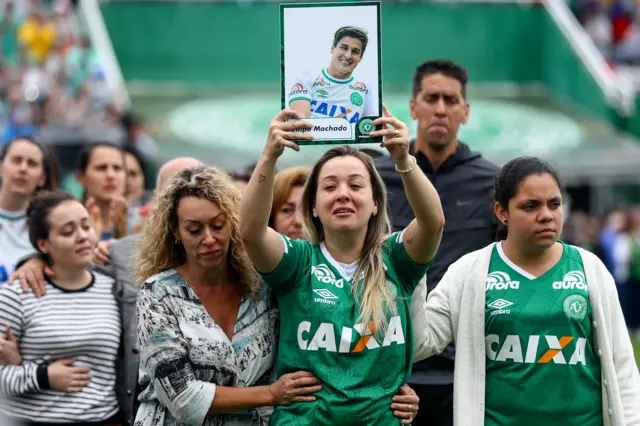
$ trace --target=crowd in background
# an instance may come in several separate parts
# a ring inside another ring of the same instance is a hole
[[[97,50],[92,44],[87,30],[80,19],[76,4],[69,0],[18,0],[2,2],[0,18],[0,110],[0,146],[19,135],[28,135],[53,146],[62,168],[63,187],[79,196],[79,186],[73,173],[77,152],[90,140],[107,141],[134,149],[145,159],[147,168],[152,168],[151,164],[157,153],[157,145],[145,131],[142,119],[124,106],[113,102],[106,83],[104,68]],[[146,171],[149,178],[153,170]]]
[[[42,161],[54,163],[49,165],[55,185],[94,204],[94,214],[102,209],[104,236],[123,235],[122,229],[117,230],[105,207],[111,202],[129,206],[127,214],[133,226],[154,185],[157,145],[146,131],[142,118],[125,106],[114,103],[107,86],[103,63],[96,48],[92,45],[88,30],[83,24],[77,3],[70,0],[16,0],[0,2],[0,132],[0,149],[6,156],[9,142],[20,136],[34,138],[47,149]],[[97,140],[105,142],[97,151],[85,149],[88,143]],[[0,265],[0,279],[6,279],[9,270]],[[126,167],[121,163],[121,152],[125,152]]]
[[[569,215],[564,231],[563,239],[567,242],[584,248],[597,254],[615,278],[623,310],[631,328],[640,330],[640,316],[637,311],[640,304],[640,205],[623,208],[616,208],[603,218],[580,211],[574,211]]]
[[[98,56],[87,35],[83,33],[72,4],[66,0],[56,0],[52,5],[34,0],[20,8],[13,2],[4,3],[0,30],[2,37],[2,88],[4,133],[1,140],[5,143],[18,134],[43,134],[49,139],[68,139],[79,136],[83,132],[99,133],[101,126],[110,127],[118,122],[115,118],[118,113],[110,103],[103,72]]]
[[[569,3],[579,21],[582,25],[606,60],[613,65],[640,65],[640,9],[636,1],[628,0],[576,0]]]

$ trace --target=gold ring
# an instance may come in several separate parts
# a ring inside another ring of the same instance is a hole
[[[395,137],[399,137],[400,136],[400,132],[399,130],[395,130]]]

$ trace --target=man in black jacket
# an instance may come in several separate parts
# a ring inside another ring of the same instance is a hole
[[[410,148],[422,170],[434,185],[440,196],[446,220],[443,237],[434,262],[427,275],[427,287],[429,292],[437,285],[449,266],[465,254],[484,247],[493,241],[494,223],[492,196],[494,181],[498,168],[457,139],[458,127],[467,122],[469,115],[469,105],[466,99],[467,72],[464,68],[448,60],[433,60],[422,63],[416,70],[413,80],[413,90],[410,105],[412,119],[417,120],[417,135]],[[409,383],[421,398],[420,409],[412,425],[447,426],[453,425],[453,374],[455,349],[451,345],[442,354],[414,364]],[[404,193],[401,177],[395,170],[390,157],[386,156],[376,159],[376,166],[387,186],[391,220],[395,230],[404,229],[414,217]]]

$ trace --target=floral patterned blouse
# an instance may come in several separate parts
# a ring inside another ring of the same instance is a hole
[[[135,426],[174,426],[191,425],[214,426],[267,425],[272,408],[267,407],[234,413],[208,413],[216,392],[216,386],[241,387],[257,386],[272,383],[275,378],[275,360],[277,355],[278,311],[275,299],[268,285],[263,285],[257,300],[245,295],[242,299],[231,342],[220,326],[212,319],[193,290],[175,270],[171,269],[149,278],[141,287],[137,303],[137,328],[141,351],[139,381],[143,390],[139,398],[141,405],[136,415]]]

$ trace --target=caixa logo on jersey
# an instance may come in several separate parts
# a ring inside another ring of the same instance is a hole
[[[325,264],[320,264],[317,266],[311,266],[311,274],[315,276],[317,280],[325,284],[330,284],[338,288],[344,288],[344,278],[336,279],[335,275],[331,269]]]
[[[519,289],[520,281],[512,281],[508,274],[504,272],[497,271],[489,274],[486,280],[486,291],[493,290]]]
[[[368,90],[365,84],[361,82],[356,82],[356,83],[349,86],[350,89],[353,90],[366,94],[368,94]]]
[[[313,100],[311,104],[311,112],[316,114],[334,118],[343,118],[353,124],[356,124],[360,118],[360,113],[344,106],[321,101]]]
[[[493,361],[515,363],[538,364],[562,364],[575,365],[579,364],[586,365],[587,341],[584,337],[576,338],[572,336],[532,335],[528,336],[508,335],[503,339],[498,334],[490,334],[485,337],[485,346],[487,358]]]
[[[298,83],[293,86],[290,91],[289,96],[304,95],[308,95],[309,91],[304,88],[304,86]]]
[[[373,350],[394,345],[405,345],[405,332],[400,316],[392,316],[389,321],[383,336],[375,336],[373,321],[368,324],[361,323],[348,327],[343,326],[341,329],[331,323],[320,323],[317,327],[309,321],[302,321],[299,325],[297,331],[298,346],[301,350],[316,351],[322,350],[335,353],[358,353],[367,350]]]

